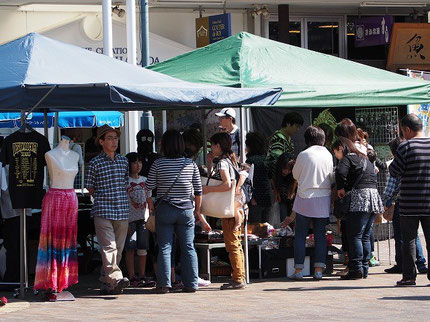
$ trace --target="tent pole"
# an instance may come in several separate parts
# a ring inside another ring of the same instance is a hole
[[[47,113],[48,115],[47,109],[45,109],[43,110],[44,116],[44,135],[47,139],[48,137],[48,117]]]
[[[19,299],[25,299],[25,291],[28,286],[28,282],[27,259],[27,253],[26,222],[26,209],[22,208],[20,214],[20,239],[21,243],[20,244],[20,284]]]
[[[57,86],[55,85],[51,87],[50,88],[49,90],[34,106],[26,113],[25,118],[26,119],[28,115],[34,111],[44,100]],[[21,118],[21,124],[24,124],[22,123],[23,121],[21,116]]]
[[[246,158],[245,153],[245,142],[246,134],[248,130],[246,121],[245,117],[245,109],[242,105],[240,108],[240,116],[241,138],[241,143],[240,148],[241,158],[240,158],[242,162],[245,162]],[[243,217],[244,223],[244,255],[245,259],[246,279],[246,283],[249,284],[249,258],[248,245],[247,222],[247,212],[244,208],[243,210],[244,218]]]
[[[136,65],[136,55],[137,51],[136,38],[136,4],[135,0],[126,0],[127,11],[126,9],[127,17],[126,25],[127,29],[127,50],[128,56],[127,56],[129,64]],[[139,111],[130,111],[126,113],[128,114],[126,145],[126,152],[132,152],[137,151],[137,142],[135,138],[140,126],[139,121]]]
[[[168,111],[164,110],[162,112],[162,124],[163,132],[164,134],[167,130],[167,112]]]
[[[241,106],[240,109],[240,119],[241,137],[240,154],[241,154],[240,158],[241,162],[245,162],[246,158],[245,153],[245,144],[246,134],[248,130],[245,118],[246,118],[245,113],[245,108]]]
[[[102,9],[103,31],[103,54],[109,56],[109,57],[113,57],[113,51],[112,28],[112,1],[110,0],[102,0]]]
[[[206,125],[207,118],[206,111],[203,107],[201,110],[202,129],[203,143],[203,160],[205,165],[208,166],[207,162],[206,164],[207,158],[207,152],[208,154],[207,147],[207,123]],[[208,168],[208,177],[211,170],[211,169]]]

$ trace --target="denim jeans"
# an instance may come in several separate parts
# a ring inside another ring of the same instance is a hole
[[[176,232],[181,253],[181,277],[185,287],[196,289],[198,288],[198,268],[197,255],[194,246],[194,233],[195,221],[193,209],[180,209],[166,202],[162,202],[159,206],[156,212],[156,228],[159,251],[157,261],[158,265],[157,286],[162,287],[171,287],[171,255],[172,245],[174,241],[174,232]]]
[[[430,216],[400,216],[400,221],[402,240],[403,241],[402,246],[403,266],[402,264],[403,280],[416,280],[416,269],[415,265],[416,257],[416,237],[420,221],[426,240],[427,250],[429,253],[430,247]]]
[[[369,261],[371,253],[370,232],[375,216],[375,214],[364,212],[349,212],[346,220],[347,230],[347,235],[349,247],[349,261],[348,266],[350,272],[360,272],[364,275],[367,275],[369,266]]]
[[[329,218],[319,218],[307,217],[296,213],[295,239],[294,240],[294,256],[295,268],[304,268],[305,254],[306,250],[305,243],[311,221],[313,225],[314,238],[315,242],[315,256],[314,267],[320,267],[324,268],[326,263],[327,249],[326,239],[325,235],[326,229],[325,231],[326,226],[329,222]]]
[[[395,245],[395,260],[398,267],[402,268],[402,262],[403,258],[402,253],[402,239],[400,223],[399,205],[400,204],[396,203],[394,211],[393,220],[393,225]],[[416,241],[416,259],[415,263],[418,268],[425,266],[426,260],[424,256],[423,250],[420,239],[418,234],[417,236]]]

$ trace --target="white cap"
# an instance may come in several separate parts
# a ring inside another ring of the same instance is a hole
[[[236,113],[234,109],[232,108],[224,108],[219,112],[214,114],[219,117],[221,117],[228,116],[233,118],[236,119]]]

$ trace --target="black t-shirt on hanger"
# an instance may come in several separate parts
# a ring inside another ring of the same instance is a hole
[[[50,149],[49,141],[41,134],[35,131],[26,133],[17,131],[7,137],[4,141],[2,150],[0,154],[0,160],[4,165],[9,164],[9,190],[13,209],[30,208],[40,209],[44,193],[43,189],[44,173],[44,168],[46,164],[45,155]]]

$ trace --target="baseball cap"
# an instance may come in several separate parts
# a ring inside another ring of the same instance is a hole
[[[219,112],[214,114],[217,115],[215,116],[222,117],[227,116],[231,117],[235,119],[236,117],[236,113],[234,109],[232,108],[224,108]]]

